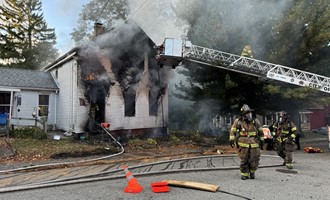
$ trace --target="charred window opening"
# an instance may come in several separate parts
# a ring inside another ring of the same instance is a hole
[[[97,124],[103,123],[105,119],[105,110],[106,98],[108,95],[111,83],[110,77],[107,75],[106,71],[99,60],[97,55],[87,55],[89,56],[82,57],[80,61],[81,71],[81,80],[84,87],[85,91],[84,95],[90,105],[89,116],[88,122],[86,126],[86,131],[90,132],[94,132],[100,128]]]
[[[168,75],[166,70],[158,65],[157,66],[157,61],[154,59],[150,59],[149,62],[151,67],[150,68],[149,73],[151,78],[150,79],[149,102],[149,115],[153,116],[157,116],[160,108],[160,106],[163,102],[162,96],[163,97],[166,93],[167,89],[167,85]]]
[[[130,117],[131,117],[135,116],[136,108],[136,95],[133,91],[129,91],[124,94],[125,104],[125,116]]]
[[[156,97],[160,95],[158,95],[153,91],[151,89],[149,92],[149,115],[153,116],[157,116],[158,110],[158,97]]]

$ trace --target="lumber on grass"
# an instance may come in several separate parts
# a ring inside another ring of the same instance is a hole
[[[197,182],[186,181],[180,180],[163,180],[168,183],[168,185],[172,186],[176,186],[189,188],[203,190],[207,191],[216,192],[218,190],[219,186],[217,185],[203,183]]]

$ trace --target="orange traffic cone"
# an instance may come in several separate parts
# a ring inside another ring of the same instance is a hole
[[[136,178],[134,178],[133,174],[129,171],[126,165],[123,165],[123,168],[125,172],[126,177],[128,181],[128,185],[125,189],[124,187],[124,192],[129,193],[138,193],[142,191],[143,190],[142,186],[140,186]]]

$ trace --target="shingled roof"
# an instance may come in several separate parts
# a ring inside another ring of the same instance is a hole
[[[50,73],[50,72],[31,70],[24,69],[10,68],[4,68],[0,67],[0,87],[4,87],[3,88],[7,87],[21,89],[29,89],[50,90],[57,90],[59,89],[54,79]]]

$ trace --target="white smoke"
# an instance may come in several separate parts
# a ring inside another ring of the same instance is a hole
[[[138,24],[146,33],[152,40],[155,44],[159,45],[163,42],[165,38],[185,38],[189,27],[188,23],[184,20],[176,16],[176,15],[173,9],[182,1],[178,0],[129,0],[129,5],[131,12],[129,16],[129,20],[132,20]]]

